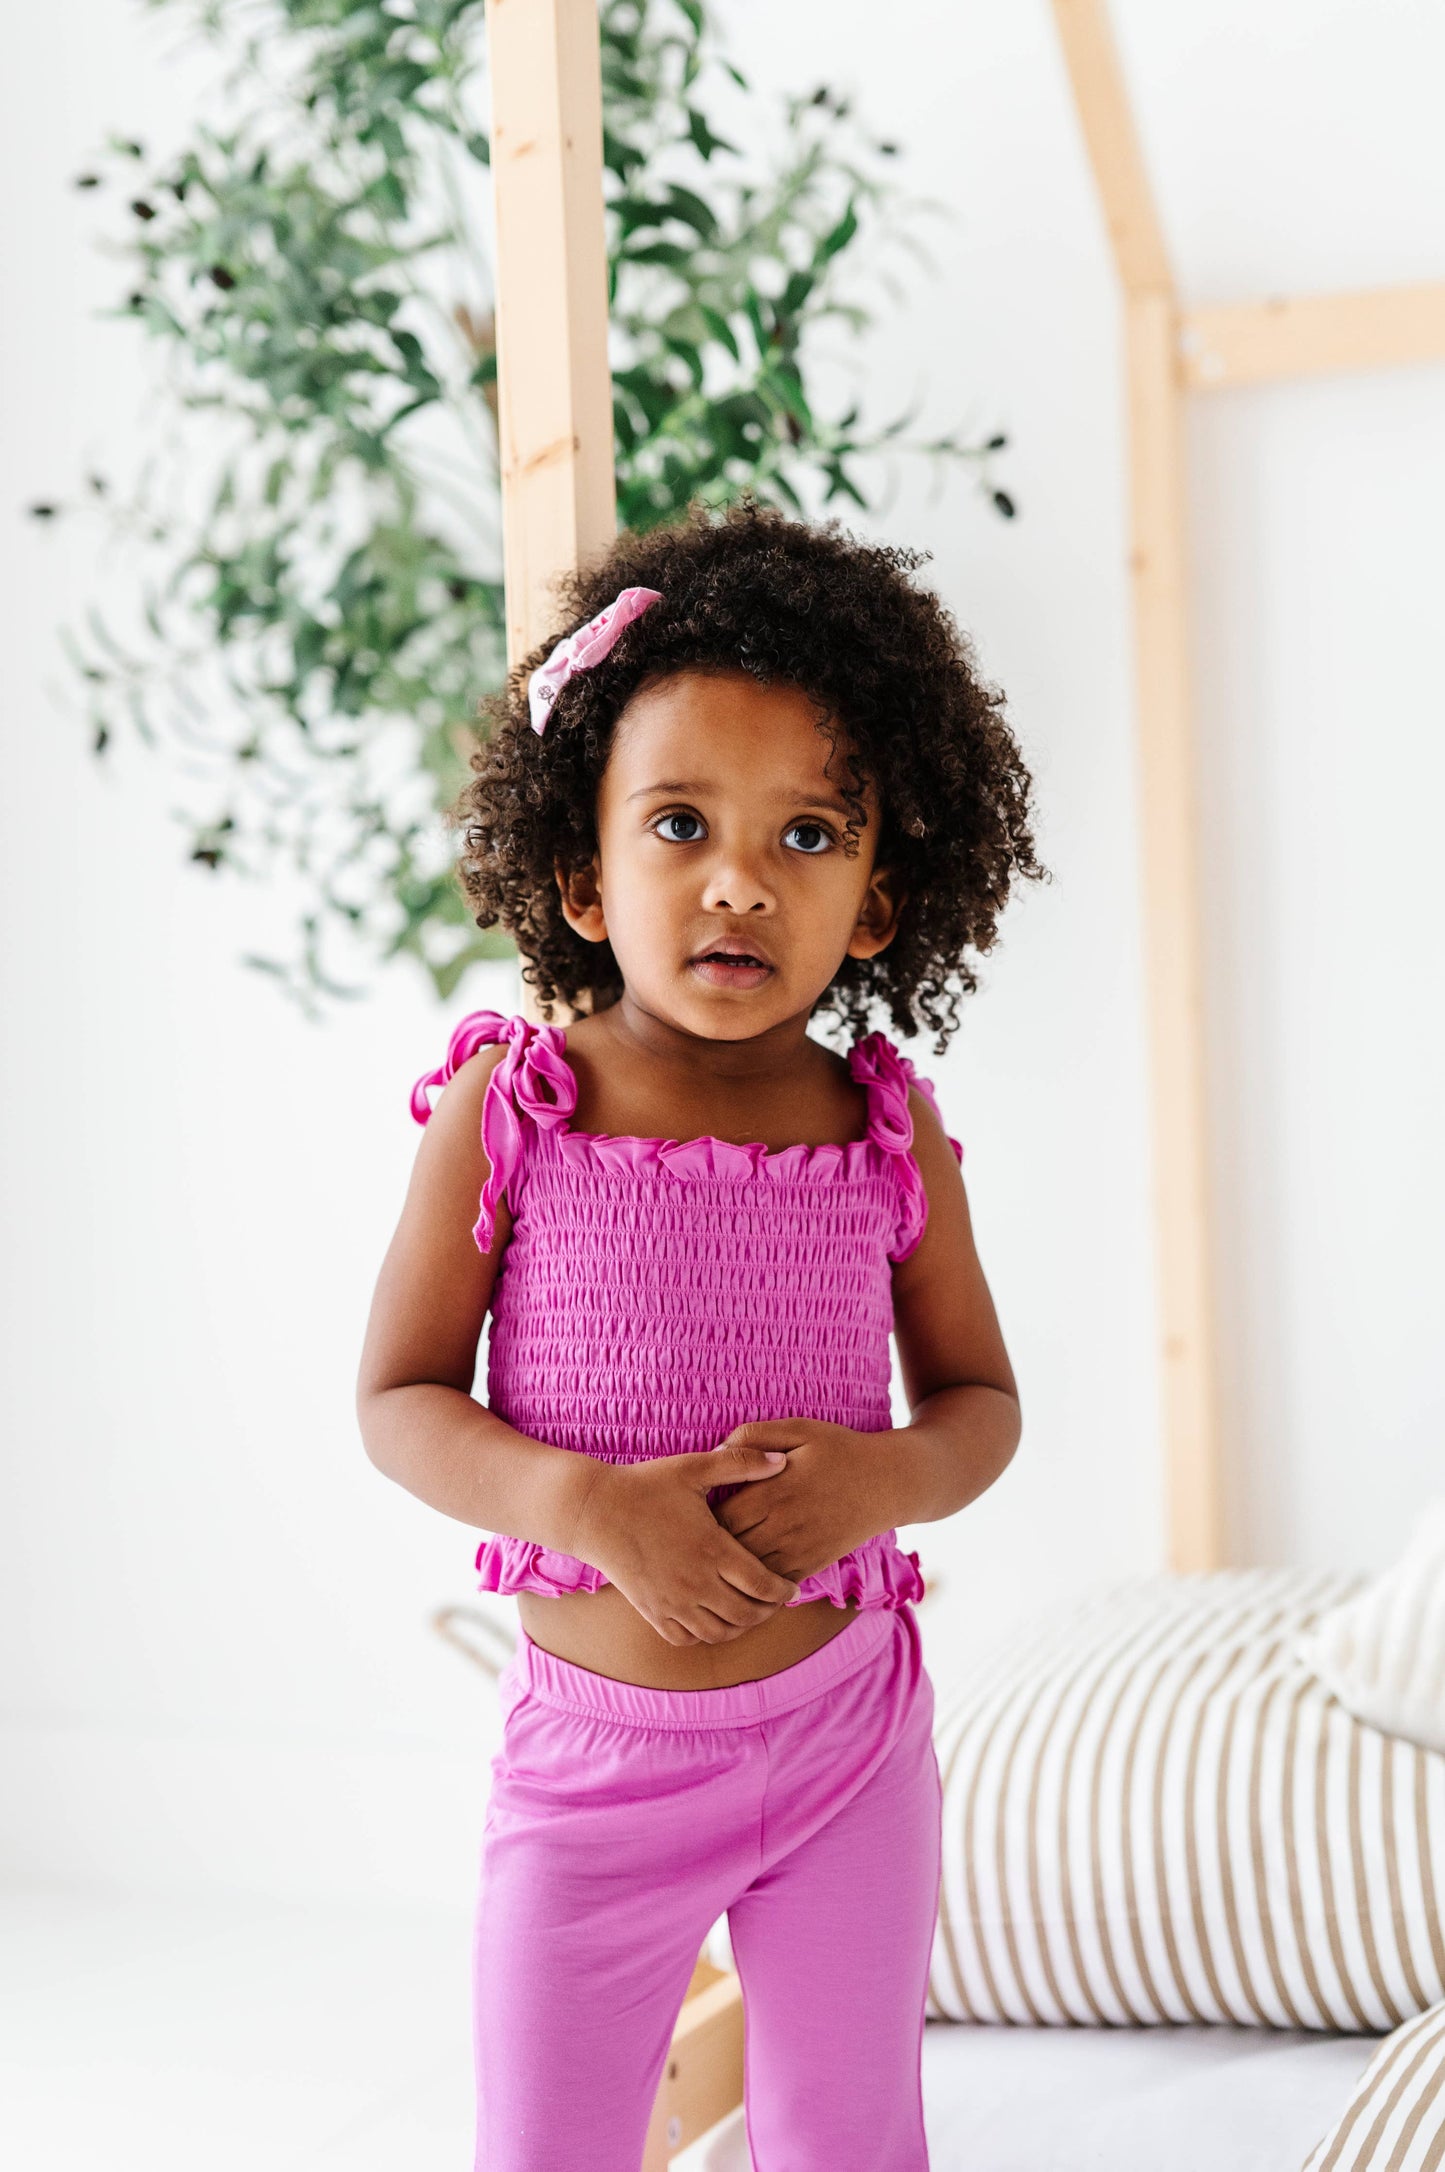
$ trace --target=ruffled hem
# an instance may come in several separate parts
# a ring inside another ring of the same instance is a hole
[[[903,1552],[892,1533],[879,1535],[801,1583],[791,1607],[824,1598],[840,1608],[855,1603],[865,1610],[892,1609],[922,1600],[924,1588],[917,1551]],[[485,1538],[476,1555],[479,1589],[505,1595],[528,1592],[554,1596],[596,1591],[609,1581],[601,1571],[572,1557],[512,1536]]]
[[[536,1543],[505,1536],[484,1540],[476,1555],[479,1589],[509,1595],[523,1590],[555,1596],[581,1591],[596,1592],[608,1580],[599,1570],[568,1555],[542,1547]]]
[[[925,1593],[918,1552],[901,1550],[893,1534],[883,1534],[812,1576],[801,1579],[796,1604],[823,1597],[840,1607],[857,1602],[864,1610],[891,1609],[920,1601]]]
[[[443,1086],[481,1047],[502,1043],[507,1050],[488,1083],[482,1114],[482,1140],[490,1164],[473,1236],[482,1251],[491,1249],[497,1205],[519,1175],[524,1149],[523,1117],[552,1134],[563,1163],[591,1166],[605,1173],[640,1175],[657,1171],[679,1180],[743,1181],[758,1177],[779,1182],[852,1180],[876,1170],[880,1151],[896,1174],[901,1192],[899,1222],[888,1257],[898,1265],[917,1248],[927,1222],[927,1194],[912,1151],[914,1129],[908,1089],[916,1084],[937,1110],[935,1089],[880,1031],[863,1036],[848,1053],[850,1075],[868,1091],[868,1115],[864,1139],[846,1144],[795,1145],[772,1151],[761,1143],[737,1143],[708,1135],[685,1141],[629,1135],[595,1134],[571,1129],[578,1084],[566,1058],[563,1030],[486,1010],[467,1015],[454,1030],[443,1063],[416,1083],[410,1100],[414,1120],[425,1125],[431,1113],[430,1089]],[[963,1150],[956,1140],[949,1141],[961,1163]]]

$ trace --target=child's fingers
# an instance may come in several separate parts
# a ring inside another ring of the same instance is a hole
[[[718,1526],[719,1534],[726,1542],[726,1550],[716,1564],[720,1577],[739,1592],[744,1599],[760,1601],[771,1608],[786,1603],[797,1595],[799,1584],[772,1570]]]
[[[751,1449],[765,1451],[785,1450],[802,1445],[806,1435],[804,1422],[794,1419],[775,1419],[748,1422],[736,1427],[719,1446],[723,1449]]]
[[[714,1606],[698,1606],[692,1610],[684,1623],[698,1641],[714,1644],[724,1643],[772,1616],[776,1608],[750,1605],[742,1612],[735,1601],[720,1601]]]
[[[699,1600],[675,1616],[698,1641],[716,1644],[724,1643],[771,1618],[778,1609],[778,1602],[766,1603],[750,1598],[722,1578],[705,1600]]]
[[[752,1627],[770,1618],[778,1609],[781,1600],[767,1601],[758,1599],[741,1590],[721,1575],[716,1586],[699,1604],[702,1610],[716,1615],[735,1630]],[[779,1580],[787,1587],[789,1581],[784,1577]]]
[[[781,1450],[730,1439],[715,1449],[698,1454],[695,1476],[705,1489],[719,1483],[744,1482],[773,1476],[786,1467],[787,1457]]]

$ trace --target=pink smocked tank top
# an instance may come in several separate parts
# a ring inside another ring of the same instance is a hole
[[[505,1194],[513,1224],[494,1288],[487,1376],[489,1408],[526,1436],[616,1463],[711,1449],[746,1421],[804,1416],[879,1434],[890,1430],[891,1267],[909,1257],[923,1235],[928,1201],[912,1151],[911,1082],[934,1100],[933,1088],[880,1032],[866,1035],[849,1052],[850,1073],[868,1092],[868,1121],[861,1141],[776,1150],[706,1137],[685,1141],[583,1133],[570,1124],[578,1093],[561,1029],[481,1010],[458,1023],[441,1066],[416,1083],[410,1106],[418,1123],[430,1117],[429,1093],[483,1046],[507,1044],[483,1097],[482,1138],[490,1166],[474,1234],[481,1250],[491,1247],[497,1205]],[[866,1609],[894,1608],[923,1596],[917,1557],[886,1531],[801,1582],[794,1605],[821,1598]],[[478,1552],[479,1588],[505,1593],[595,1591],[608,1580],[593,1565],[505,1534],[485,1539]]]

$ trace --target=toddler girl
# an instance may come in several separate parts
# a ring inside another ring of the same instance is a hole
[[[894,1529],[953,1515],[1000,1476],[1020,1434],[1015,1384],[970,1232],[958,1145],[944,1134],[929,1086],[868,1017],[945,1044],[1015,878],[1036,876],[1026,767],[951,618],[909,578],[918,558],[750,508],[623,540],[568,587],[563,635],[516,669],[465,798],[464,882],[478,923],[514,932],[548,1025],[483,1011],[464,1018],[411,1104],[426,1133],[374,1302],[358,1397],[366,1448],[376,1466],[442,1512],[482,1530],[481,1588],[519,1595],[520,1641],[502,1680],[504,1731],[484,1824],[475,1941],[478,2172],[637,2172],[670,2038],[702,1943],[725,1911],[745,2005],[747,2131],[755,2172],[922,2172],[921,2040],[940,1872],[940,1785],[918,1628],[919,1562]],[[889,1332],[894,1334],[912,1422],[891,1427]],[[472,1395],[478,1343],[491,1312],[485,1403]],[[850,1029],[846,1055],[808,1033],[815,1017]]]

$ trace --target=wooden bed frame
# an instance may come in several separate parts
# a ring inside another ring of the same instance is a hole
[[[1189,645],[1185,412],[1189,396],[1288,378],[1445,358],[1445,283],[1186,310],[1178,299],[1104,0],[1051,0],[1123,293],[1132,494],[1132,572],[1145,947],[1151,1048],[1155,1207],[1159,1272],[1158,1348],[1161,1368],[1170,1566],[1181,1573],[1227,1566],[1217,1400],[1197,852]]]
[[[1052,0],[1053,12],[1122,287],[1129,427],[1136,712],[1159,1298],[1157,1323],[1170,1568],[1193,1573],[1227,1565],[1218,1410],[1189,635],[1185,414],[1189,397],[1281,379],[1445,359],[1445,283],[1188,309],[1179,301],[1104,0]],[[544,638],[551,624],[550,582],[609,543],[615,531],[597,0],[487,0],[493,116],[500,445],[509,659],[514,662]],[[741,2036],[736,1977],[695,1982],[680,2019],[643,2172],[653,2172],[741,2098]]]

